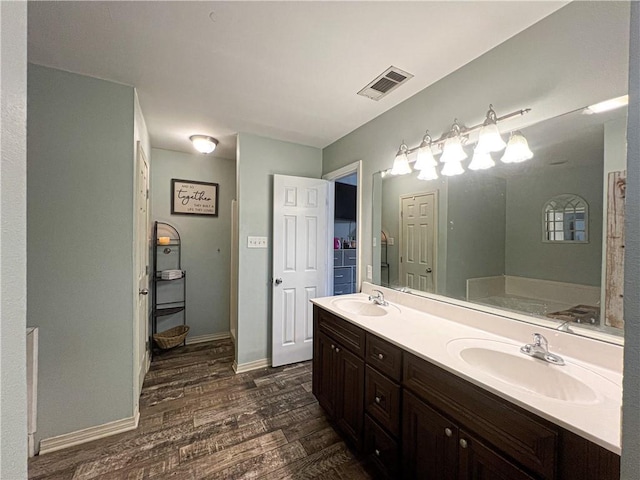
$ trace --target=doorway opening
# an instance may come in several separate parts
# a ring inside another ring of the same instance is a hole
[[[360,186],[361,172],[361,162],[359,161],[323,176],[323,178],[330,181],[334,192],[330,195],[329,218],[330,235],[329,242],[329,248],[332,252],[333,260],[333,266],[329,268],[328,289],[331,295],[342,295],[360,292],[360,264],[361,250],[358,243],[361,238],[361,190]]]

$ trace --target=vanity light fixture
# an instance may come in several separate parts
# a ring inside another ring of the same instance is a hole
[[[519,163],[530,159],[534,156],[529,148],[527,140],[520,131],[511,132],[511,135],[504,154],[501,160],[504,163]]]
[[[203,154],[208,154],[213,152],[218,144],[218,140],[212,137],[204,135],[193,135],[189,137],[195,149],[199,152]]]
[[[628,95],[625,95],[611,99],[592,105],[588,106],[584,111],[584,113],[590,114],[606,112],[615,109],[620,108],[628,104]]]
[[[422,180],[432,180],[438,178],[437,167],[442,164],[441,174],[447,176],[458,175],[465,172],[462,163],[468,156],[464,149],[464,145],[471,133],[479,131],[478,141],[469,168],[473,170],[481,170],[493,167],[496,163],[491,157],[491,152],[497,152],[509,147],[501,137],[498,124],[505,120],[528,113],[532,109],[528,108],[514,111],[499,118],[490,103],[484,122],[470,127],[461,126],[456,119],[449,131],[434,141],[427,130],[420,144],[413,148],[409,148],[403,141],[393,163],[393,168],[384,172],[393,175],[404,175],[412,172],[408,156],[417,152],[414,169],[420,171],[418,178]],[[513,147],[510,152],[506,151],[501,160],[506,163],[515,163],[529,159],[533,156],[523,135],[519,132],[512,134]],[[436,161],[434,155],[441,151],[440,162]]]
[[[408,174],[412,172],[411,166],[409,164],[407,154],[408,149],[406,144],[403,141],[396,155],[391,172],[389,172],[393,175],[403,175]]]

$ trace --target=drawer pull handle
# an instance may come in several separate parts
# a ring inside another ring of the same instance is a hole
[[[380,455],[380,451],[379,449],[375,449],[374,451],[375,455],[379,457]]]
[[[378,354],[378,359],[381,360],[383,360],[385,358],[383,354],[381,353]]]
[[[335,278],[343,278],[343,275],[335,275]]]
[[[444,432],[447,437],[451,437],[452,435],[452,430],[448,428],[445,428]]]
[[[335,345],[333,344],[331,344],[331,349],[335,349]]]
[[[375,398],[375,402],[378,404],[382,403],[381,402],[381,398],[380,396],[376,396]]]
[[[466,440],[464,439],[460,439],[459,443],[462,449],[463,448],[467,448],[468,444]]]
[[[338,347],[335,348],[336,353],[340,352],[340,348]]]

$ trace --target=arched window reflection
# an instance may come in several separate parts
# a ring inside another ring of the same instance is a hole
[[[586,201],[578,195],[572,194],[562,194],[554,197],[545,203],[543,210],[543,241],[548,242],[563,242],[584,243],[588,242],[588,205]]]

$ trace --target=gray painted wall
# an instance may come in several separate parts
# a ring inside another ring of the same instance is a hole
[[[627,170],[625,264],[625,291],[624,306],[625,328],[624,377],[623,391],[622,460],[621,479],[625,480],[637,478],[640,467],[640,291],[637,287],[640,283],[640,110],[640,3],[632,2],[629,78],[629,90],[630,100],[628,112],[627,146]]]
[[[187,323],[191,328],[188,337],[229,332],[229,291],[231,243],[231,201],[236,195],[236,166],[235,161],[204,155],[183,153],[153,148],[151,164],[151,200],[152,220],[164,221],[176,227],[180,233],[183,245],[182,254],[183,267],[187,272]],[[171,182],[172,178],[217,183],[219,187],[218,217],[187,215],[171,215]],[[171,319],[161,317],[158,323],[158,330],[162,331],[175,325],[170,323]]]
[[[27,6],[26,1],[15,2],[0,2],[0,55],[2,59],[0,99],[1,111],[0,134],[1,139],[0,190],[0,295],[1,302],[0,345],[0,479],[27,479],[27,407],[26,378],[26,199],[26,126],[27,104]]]
[[[574,168],[553,167],[546,168],[538,173],[531,171],[526,175],[520,175],[508,178],[507,185],[506,274],[516,276],[596,286],[600,286],[602,258],[602,224],[603,212],[602,203],[603,179],[602,160],[596,164]],[[589,206],[589,242],[580,244],[576,243],[546,243],[542,241],[543,236],[542,213],[544,204],[554,196],[568,193],[576,194],[585,199]],[[602,159],[602,152],[596,153]]]
[[[275,140],[244,133],[239,133],[238,138],[237,168],[239,227],[238,313],[238,340],[236,346],[236,361],[240,364],[271,358],[271,305],[272,291],[270,282],[272,269],[272,223],[273,173],[306,177],[320,178],[322,167],[322,155],[320,149]],[[265,236],[269,238],[267,249],[247,249],[247,239],[249,235]]]
[[[133,259],[134,91],[131,87],[35,65],[29,65],[28,88],[28,174],[27,287],[28,325],[40,327],[40,348],[38,406],[38,440],[133,416]]]
[[[490,172],[468,172],[464,175],[449,178],[448,188],[447,236],[446,279],[446,296],[466,300],[466,279],[473,278],[501,275],[505,268],[505,222],[506,217],[505,196],[506,187],[504,179],[492,176]]]
[[[505,128],[515,129],[547,119],[592,103],[624,94],[627,90],[629,4],[622,2],[574,2],[546,18],[327,147],[323,151],[323,173],[330,172],[357,160],[363,160],[362,194],[364,199],[372,198],[372,173],[391,167],[396,152],[403,138],[409,146],[418,145],[427,127],[434,136],[446,132],[455,116],[467,126],[481,122],[489,103],[493,103],[499,115],[524,107],[533,109],[528,115],[505,123]],[[359,243],[363,254],[362,278],[366,278],[366,266],[372,260],[371,205],[365,200],[363,212],[363,237]]]

